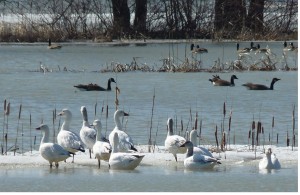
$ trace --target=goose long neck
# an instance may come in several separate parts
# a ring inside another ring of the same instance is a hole
[[[101,127],[97,126],[96,129],[97,129],[96,140],[97,141],[101,141]]]
[[[71,120],[69,118],[65,118],[65,119],[61,127],[61,130],[70,130],[70,124]]]
[[[114,117],[116,126],[119,130],[122,130],[122,125],[120,120],[120,116],[116,116]]]
[[[192,130],[190,133],[190,141],[195,145],[197,145],[197,131],[196,130]]]
[[[111,89],[111,79],[109,79],[107,85],[107,91],[110,91]]]
[[[88,119],[87,111],[84,107],[84,109],[82,109],[83,124],[85,126],[89,126]]]
[[[44,143],[48,143],[49,141],[49,130],[45,130],[43,131],[42,132],[43,136],[41,140],[41,145]]]
[[[168,136],[174,135],[173,134],[173,121],[174,120],[170,119],[168,121]]]
[[[277,81],[273,80],[272,81],[270,85],[270,90],[273,90],[275,82]]]
[[[115,133],[113,138],[112,149],[112,153],[117,153],[118,151],[118,146],[119,140],[118,135],[119,134]]]
[[[49,39],[48,42],[48,46],[51,46],[51,39]]]
[[[188,144],[187,147],[187,152],[186,156],[187,158],[191,156],[193,156],[193,144]]]
[[[231,77],[231,85],[234,86],[235,85],[234,82],[234,77]]]

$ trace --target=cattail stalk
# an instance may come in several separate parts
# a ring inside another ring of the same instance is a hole
[[[32,154],[32,136],[31,138],[32,134],[32,123],[31,112],[30,114],[30,133],[29,131],[30,135],[29,134],[30,142],[30,150]]]
[[[293,136],[292,149],[293,151],[293,147],[294,147],[296,142],[295,131],[295,105],[293,106],[292,119],[292,132]]]
[[[17,144],[19,129],[19,124],[21,117],[22,104],[20,104],[19,110],[18,121],[17,128],[17,132],[15,142],[14,155],[14,157],[17,149]]]
[[[5,134],[5,123],[6,109],[6,98],[4,101],[4,109],[3,107],[4,111],[3,114],[4,112],[3,121],[3,129],[2,142],[1,146],[2,154],[3,156],[4,152],[4,148]]]
[[[252,150],[254,149],[255,141],[255,137],[254,139],[255,135],[255,121],[253,121],[252,124]]]
[[[148,152],[152,152],[150,151],[151,149],[152,141],[151,137],[152,133],[152,126],[153,120],[153,116],[155,101],[155,87],[154,90],[152,101],[152,106],[151,115],[150,128],[149,133],[148,148]]]
[[[215,137],[217,148],[217,152],[219,150],[219,146],[217,132],[217,126],[216,124],[215,131]]]
[[[199,144],[200,146],[200,141],[202,137],[201,134],[202,136],[202,120],[200,120],[199,134]]]
[[[275,122],[274,115],[272,118],[272,128],[271,132],[272,130],[271,135],[271,140],[270,145],[272,145],[273,139],[274,123]]]
[[[56,114],[56,108],[55,108],[52,113],[53,114],[52,117],[53,131],[53,143],[56,143],[57,139],[56,138],[55,126]]]

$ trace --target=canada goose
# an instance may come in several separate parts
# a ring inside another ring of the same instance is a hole
[[[270,86],[270,87],[265,86],[265,85],[258,84],[248,83],[241,85],[246,87],[250,90],[273,90],[274,88],[274,83],[280,80],[281,79],[276,78],[273,78],[271,83]]]
[[[286,41],[284,41],[284,46],[283,50],[284,52],[291,51],[295,51],[296,50],[297,52],[298,48],[299,47],[295,47],[293,44],[293,42],[289,43],[289,44],[288,46]]]
[[[257,44],[257,52],[256,50],[255,54],[259,53],[263,53],[267,55],[271,54],[271,51],[269,47],[267,45],[266,48],[260,48],[260,44]]]
[[[193,53],[197,54],[208,53],[208,50],[205,48],[200,48],[198,44],[195,49],[194,46],[196,45],[193,44],[192,43],[190,48],[192,52]]]
[[[62,46],[57,44],[53,44],[52,45],[51,40],[49,37],[48,42],[48,49],[61,49]]]
[[[109,79],[108,80],[107,87],[106,89],[96,84],[91,83],[89,84],[80,84],[73,86],[75,87],[82,91],[111,91],[111,82],[112,82],[116,83],[114,79],[115,78],[111,78]]]
[[[251,48],[250,46],[250,51],[254,51],[253,52],[258,50],[259,48],[258,49],[259,45],[258,43],[256,47],[255,47],[253,42],[251,42],[250,44]]]
[[[246,48],[240,49],[239,47],[239,43],[237,43],[237,52],[240,54],[246,54],[250,52],[252,50],[250,48]]]
[[[220,79],[219,75],[213,75],[213,78],[208,80],[211,82],[212,83],[217,80]]]
[[[234,79],[239,79],[235,76],[237,75],[232,75],[230,81],[231,82],[224,80],[220,79],[216,79],[216,80],[212,82],[214,86],[235,86]]]

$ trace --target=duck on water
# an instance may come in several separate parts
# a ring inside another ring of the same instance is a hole
[[[114,79],[115,78],[110,78],[108,79],[107,88],[104,88],[96,84],[91,83],[89,84],[80,84],[73,86],[75,87],[82,91],[111,91],[111,82],[117,83],[116,82]]]

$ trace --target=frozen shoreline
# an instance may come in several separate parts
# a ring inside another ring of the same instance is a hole
[[[245,145],[232,145],[229,151],[218,153],[212,153],[216,157],[221,158],[221,166],[250,165],[258,165],[260,159],[264,157],[263,150],[263,146],[258,146],[256,152],[256,157],[254,151],[249,150],[249,146]],[[32,154],[30,151],[23,154],[16,153],[15,157],[12,151],[5,155],[1,155],[0,162],[0,167],[9,169],[13,168],[45,166],[49,166],[48,162],[40,156],[39,151],[32,151]],[[164,150],[164,146],[158,146],[154,153],[149,153],[144,151],[148,151],[147,146],[137,146],[139,152],[146,154],[140,165],[142,166],[144,165],[149,166],[168,166],[173,164],[175,165],[179,163],[182,164],[185,156],[185,154],[178,154],[178,162],[176,163],[173,155],[169,153]],[[265,149],[271,147],[273,152],[279,160],[283,168],[292,165],[294,166],[298,164],[298,147],[294,147],[292,152],[292,147],[287,147],[265,146]],[[75,162],[71,163],[72,157],[68,158],[66,163],[60,161],[59,168],[72,166],[92,166],[97,167],[97,159],[89,159],[88,151],[84,152],[86,153],[78,152],[75,156]],[[101,166],[107,167],[107,162],[101,161]]]

